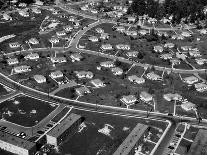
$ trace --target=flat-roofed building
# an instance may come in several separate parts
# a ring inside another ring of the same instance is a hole
[[[34,80],[38,83],[42,83],[46,82],[46,78],[42,75],[34,75]]]
[[[9,65],[14,65],[19,63],[18,59],[16,58],[11,58],[7,59],[8,66]]]
[[[19,14],[23,17],[29,17],[29,12],[28,12],[25,10],[19,10]]]
[[[140,94],[140,99],[145,102],[149,102],[152,101],[153,97],[152,95],[145,91],[142,91]]]
[[[54,72],[51,72],[50,77],[54,79],[63,77],[63,73],[60,71],[58,70]]]
[[[191,57],[201,57],[202,56],[200,52],[199,51],[191,50],[190,49],[189,54]]]
[[[0,131],[0,148],[3,150],[10,152],[14,154],[23,155],[35,155],[36,149],[36,144],[32,142],[26,140],[10,134],[6,133],[2,131]]]
[[[15,68],[13,69],[15,73],[23,73],[31,71],[31,70],[30,66],[24,65],[20,66],[13,67]]]
[[[204,65],[207,61],[207,59],[203,58],[196,58],[195,60],[198,65]]]
[[[183,78],[183,81],[188,84],[191,85],[197,82],[198,82],[199,79],[197,77],[193,76],[191,76]]]
[[[175,44],[173,43],[165,43],[164,47],[167,48],[174,48],[175,46]]]
[[[125,27],[123,26],[117,26],[116,29],[116,31],[123,32],[125,31]]]
[[[134,150],[136,145],[141,137],[143,136],[146,131],[147,131],[148,127],[147,125],[141,124],[140,123],[136,125],[136,126],[127,137],[117,149],[113,154],[114,155],[133,155],[135,154],[135,150]]]
[[[145,79],[143,77],[139,77],[135,75],[130,75],[132,76],[128,76],[129,81],[135,83],[140,84],[145,83]]]
[[[52,145],[57,146],[61,144],[63,142],[69,137],[73,135],[76,130],[78,130],[78,126],[83,122],[83,118],[79,115],[72,113],[70,115],[65,118],[52,129],[46,134],[47,143]]]
[[[50,42],[56,44],[57,42],[58,44],[60,40],[58,38],[52,37],[53,38],[49,39]]]
[[[196,90],[200,92],[203,92],[207,90],[207,84],[203,83],[197,83],[194,85]]]
[[[73,30],[73,27],[69,25],[67,25],[62,28],[67,32],[69,32]]]
[[[129,16],[128,18],[128,22],[135,22],[136,18],[137,17]]]

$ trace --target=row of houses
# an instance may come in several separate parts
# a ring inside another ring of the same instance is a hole
[[[13,43],[9,43],[9,47],[12,48],[12,49],[21,47],[21,44],[18,42],[11,42]],[[39,40],[38,42],[37,38],[31,38],[28,40],[28,44],[29,43],[33,45],[35,45],[39,44]]]

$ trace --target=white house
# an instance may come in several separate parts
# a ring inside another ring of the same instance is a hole
[[[129,51],[131,52],[127,52],[126,55],[129,57],[137,57],[139,53],[138,51]]]
[[[126,44],[117,44],[116,47],[118,50],[130,50],[130,45]]]
[[[104,33],[104,30],[101,28],[97,28],[94,30],[98,33]]]
[[[19,63],[18,59],[16,58],[11,58],[7,59],[8,66],[9,65],[14,65]]]
[[[145,91],[142,91],[140,94],[140,99],[145,102],[149,102],[152,101],[153,97],[153,96]]]
[[[197,91],[202,92],[206,91],[207,89],[207,85],[204,83],[197,83],[194,85]]]
[[[75,72],[77,77],[81,79],[82,78],[86,78],[90,79],[93,78],[94,74],[90,71],[77,71]]]
[[[196,58],[195,60],[198,65],[202,65],[207,62],[207,59],[201,58]]]
[[[52,72],[50,73],[50,77],[53,79],[59,78],[63,77],[63,73],[62,72],[58,70],[59,71]]]
[[[35,38],[30,38],[29,41],[29,43],[34,45],[39,44],[39,41]]]
[[[201,57],[202,56],[200,52],[198,51],[190,50],[189,53],[190,56],[193,57]]]
[[[135,22],[136,18],[136,17],[131,16],[129,17],[128,18],[128,22]]]
[[[156,81],[157,80],[162,80],[162,77],[158,75],[153,72],[150,72],[146,74],[146,78],[150,80]]]
[[[154,51],[157,52],[162,53],[164,49],[162,48],[164,47],[157,45],[159,46],[154,46]]]
[[[39,59],[39,54],[37,53],[31,53],[27,55],[24,57],[27,61],[27,59],[33,60],[35,60]]]
[[[113,61],[104,61],[106,62],[101,62],[100,65],[102,67],[110,68],[115,66],[114,65]]]
[[[133,31],[127,30],[125,32],[126,35],[131,36],[137,36],[137,31]]]
[[[191,76],[183,78],[183,81],[188,84],[191,85],[199,81],[200,80],[196,77],[194,76]]]
[[[185,102],[187,103],[182,103],[181,106],[181,108],[185,110],[186,111],[188,111],[196,109],[196,105],[191,102]]]
[[[160,58],[165,60],[172,59],[172,54],[168,53],[164,53],[166,54],[162,54],[161,53]]]
[[[164,94],[163,97],[165,100],[170,101],[176,101],[174,100],[178,101],[181,101],[182,100],[182,96],[180,94],[174,93],[175,94],[171,93],[166,93],[168,94]]]
[[[102,46],[101,44],[101,49],[104,50],[112,50],[113,48],[111,44],[103,44]]]
[[[91,92],[88,88],[83,86],[83,87],[76,88],[75,90],[78,96],[83,96],[85,94],[91,93]]]
[[[104,87],[106,86],[103,81],[102,81],[99,79],[94,79],[90,81],[92,85],[93,84],[96,88],[97,86],[97,88]]]
[[[29,13],[25,10],[19,10],[19,14],[24,17],[29,17]]]
[[[116,29],[116,31],[123,32],[125,31],[125,27],[123,26],[117,26]]]
[[[200,34],[207,34],[207,29],[202,29],[198,32],[200,32]]]
[[[181,49],[185,51],[192,50],[192,47],[190,46],[181,46]]]
[[[100,39],[103,39],[104,40],[109,38],[109,34],[107,33],[101,33]]]
[[[47,82],[46,81],[46,78],[42,75],[34,75],[34,77],[33,77],[36,82],[40,84],[43,83]]]
[[[167,43],[163,46],[166,48],[174,48],[175,46],[175,44],[171,43]]]
[[[139,84],[141,84],[145,83],[145,79],[142,77],[138,77],[135,75],[130,75],[132,76],[128,76],[128,80],[131,82]]]
[[[121,97],[123,98],[119,99],[127,106],[128,109],[129,106],[134,104],[137,100],[137,98],[133,95],[129,95],[127,96],[125,95]]]
[[[173,59],[170,59],[171,64],[175,65],[179,65],[181,61],[180,60],[176,58],[171,58]]]
[[[73,29],[73,27],[69,25],[67,25],[62,28],[67,32],[71,32]]]
[[[17,48],[21,46],[21,44],[17,42],[12,42],[14,43],[9,43],[10,48]]]
[[[33,9],[32,7],[32,12],[36,14],[41,14],[41,10],[36,7],[34,7]]]
[[[90,36],[88,39],[89,41],[94,42],[98,42],[98,37],[94,36]]]
[[[30,71],[31,71],[30,66],[24,65],[20,66],[14,67],[14,69],[13,69],[15,73],[24,73]]]
[[[57,30],[56,35],[60,37],[62,36],[65,36],[66,34],[66,32],[64,31],[58,31]]]
[[[3,15],[3,19],[9,21],[7,20],[12,20],[12,17],[9,15],[5,13]]]
[[[140,30],[139,33],[139,34],[144,35],[148,34],[148,31],[143,29],[144,30]]]
[[[49,39],[50,42],[54,44],[59,43],[60,40],[58,38],[52,37],[53,38]]]
[[[123,73],[123,69],[122,69],[118,67],[113,67],[115,68],[111,68],[112,73],[115,75],[122,75]]]
[[[186,31],[185,31],[180,34],[184,37],[190,37],[191,35],[192,34]]]
[[[52,57],[50,58],[52,63],[62,63],[67,62],[66,58],[64,57]]]
[[[72,60],[73,61],[80,61],[84,58],[78,53],[73,53],[75,54],[71,54],[70,57]]]

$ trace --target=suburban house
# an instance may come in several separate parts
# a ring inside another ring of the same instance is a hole
[[[154,51],[157,52],[162,53],[164,49],[162,48],[164,47],[157,45],[159,46],[154,46]]]
[[[190,50],[189,53],[190,56],[193,57],[201,57],[202,56],[200,52],[198,51]]]
[[[188,84],[191,85],[199,81],[200,80],[196,77],[194,76],[191,76],[183,78],[183,81]]]
[[[19,63],[18,59],[16,58],[11,58],[7,59],[8,66],[9,65],[14,65]]]
[[[26,60],[30,59],[31,60],[35,60],[39,59],[39,54],[37,53],[31,53],[29,54],[24,57]]]
[[[92,12],[90,13],[97,14],[98,12],[98,10],[94,9],[89,10]]]
[[[192,34],[186,31],[185,31],[180,34],[184,37],[190,37],[191,35]]]
[[[57,31],[56,34],[58,37],[65,36],[66,34],[66,32],[64,31]]]
[[[196,90],[200,92],[203,92],[207,90],[207,84],[203,83],[197,83],[194,85]]]
[[[128,80],[131,82],[139,84],[145,83],[145,79],[141,77],[137,77],[137,75],[130,75],[132,76],[128,76]]]
[[[125,95],[121,97],[123,98],[119,99],[127,106],[128,109],[129,107],[129,106],[134,104],[137,100],[137,98],[133,95],[129,95],[127,96]]]
[[[111,68],[112,73],[115,75],[122,75],[123,73],[123,69],[122,69],[118,67],[113,67],[115,68]]]
[[[115,66],[114,65],[113,61],[104,61],[106,62],[101,62],[100,65],[102,67],[110,68]]]
[[[146,74],[147,79],[155,81],[158,80],[162,80],[162,77],[158,75],[153,72],[150,72]]]
[[[117,26],[116,29],[116,31],[120,32],[124,32],[125,31],[125,27],[123,26]]]
[[[136,18],[137,17],[129,16],[128,18],[128,22],[135,22]]]
[[[99,79],[94,79],[90,81],[92,85],[93,84],[96,88],[97,86],[97,88],[104,87],[106,86],[103,81],[102,81]]]
[[[41,10],[36,7],[33,7],[32,10],[33,13],[37,14],[41,14]]]
[[[52,63],[62,63],[67,62],[67,61],[65,57],[51,57],[50,59]]]
[[[53,38],[49,39],[50,42],[54,44],[59,43],[60,40],[58,38],[52,37]]]
[[[158,31],[157,34],[158,36],[163,37],[161,36],[168,37],[169,36],[167,32],[162,31]]]
[[[29,41],[29,43],[34,45],[39,44],[39,41],[35,38],[30,38]]]
[[[196,58],[195,60],[198,65],[202,65],[207,62],[207,59],[201,58]]]
[[[73,27],[69,25],[67,25],[62,28],[67,32],[68,32],[72,31]]]
[[[58,71],[51,72],[50,75],[51,78],[54,79],[63,77],[63,73],[61,71],[57,70]]]
[[[196,109],[196,105],[191,102],[186,102],[181,104],[181,108],[185,110],[186,111],[195,110]]]
[[[144,30],[140,30],[139,33],[139,34],[144,35],[148,34],[148,31],[143,29]]]
[[[70,57],[72,60],[73,61],[80,61],[84,58],[78,53],[73,53],[75,54],[71,54]]]
[[[10,20],[12,20],[12,17],[9,15],[5,13],[3,13],[3,19],[7,21]]]
[[[125,54],[129,57],[137,57],[139,53],[138,51],[130,51]]]
[[[116,47],[117,49],[122,50],[130,50],[130,45],[126,44],[117,44]]]
[[[153,96],[145,91],[142,91],[140,94],[140,99],[145,102],[149,102],[153,100]]]
[[[164,94],[163,97],[165,100],[170,101],[176,101],[174,100],[178,101],[181,101],[182,100],[182,96],[180,94],[174,93],[175,94],[171,93],[166,93],[168,94]]]
[[[170,59],[171,64],[175,65],[179,65],[180,64],[180,60],[176,58],[171,58],[173,59]]]
[[[176,51],[176,56],[178,59],[185,60],[187,57],[188,56],[183,53],[177,52]]]
[[[20,10],[18,11],[21,16],[25,17],[29,17],[29,13],[25,10]]]
[[[101,28],[97,28],[94,30],[98,33],[104,33],[104,30]]]
[[[207,29],[202,29],[198,32],[200,32],[200,34],[207,34]]]
[[[126,30],[124,33],[129,36],[137,36],[137,31],[134,31]]]
[[[181,49],[185,51],[187,51],[192,50],[192,47],[190,46],[181,46]]]
[[[83,96],[85,94],[91,93],[91,90],[90,92],[89,88],[83,86],[83,87],[76,88],[75,90],[78,96]]]
[[[81,79],[82,78],[86,78],[90,79],[93,78],[94,74],[90,71],[77,71],[75,72],[77,77]]]
[[[20,66],[14,67],[14,69],[13,69],[15,73],[24,73],[30,71],[31,71],[31,70],[30,66],[24,65]]]
[[[103,44],[101,47],[102,50],[112,50],[113,48],[111,44]]]
[[[166,60],[172,59],[172,54],[168,53],[164,53],[166,54],[162,54],[161,53],[160,58]]]
[[[100,39],[103,39],[104,40],[109,38],[109,34],[107,33],[101,33]]]
[[[34,75],[34,77],[33,77],[36,82],[40,84],[43,83],[47,82],[46,81],[46,78],[42,75]]]
[[[174,48],[175,46],[175,44],[171,43],[168,43],[164,44],[164,47],[167,48]]]
[[[21,46],[21,44],[17,42],[12,42],[14,43],[9,43],[10,48],[17,48]]]
[[[89,41],[94,42],[98,42],[98,37],[94,36],[90,36],[88,39]]]

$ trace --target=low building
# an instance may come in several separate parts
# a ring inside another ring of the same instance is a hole
[[[148,31],[143,29],[144,30],[140,30],[139,33],[139,34],[144,35],[148,34]]]
[[[137,100],[137,98],[133,95],[126,95],[128,96],[125,95],[121,97],[123,98],[119,99],[127,106],[128,109],[129,107],[129,106],[134,104]]]
[[[150,72],[146,74],[146,78],[150,80],[157,81],[158,80],[162,80],[162,77],[161,77],[153,72]]]
[[[51,57],[50,59],[52,63],[62,63],[67,62],[67,61],[65,57]]]
[[[188,84],[191,85],[199,81],[200,80],[196,77],[194,76],[191,76],[183,78],[183,81]]]
[[[50,77],[53,79],[59,78],[63,77],[63,73],[62,72],[58,70],[59,71],[51,72]]]
[[[128,76],[129,81],[134,83],[141,84],[145,83],[145,79],[141,77],[137,77],[136,75],[130,75],[132,76]]]
[[[56,34],[58,37],[65,36],[66,34],[66,32],[64,31],[57,31]]]
[[[179,52],[176,52],[176,58],[183,60],[185,60],[187,57],[187,55],[183,53]]]
[[[94,42],[98,42],[98,37],[94,36],[90,36],[88,39],[89,41]]]
[[[191,33],[186,31],[185,31],[180,34],[184,37],[190,37],[191,35]]]
[[[152,49],[156,52],[162,53],[164,49],[163,48],[162,46],[154,46],[154,49]]]
[[[172,59],[172,54],[168,53],[164,53],[166,54],[161,54],[160,57],[161,59],[168,60]]]
[[[176,58],[171,58],[173,59],[170,59],[171,64],[175,65],[179,65],[181,61],[180,60]]]
[[[118,50],[130,50],[130,45],[126,44],[117,44],[116,47]]]
[[[8,66],[9,65],[14,65],[19,63],[18,59],[16,58],[11,58],[7,59]]]
[[[59,43],[61,41],[57,38],[53,37],[50,39],[49,40],[50,42],[54,44]]]
[[[207,90],[207,84],[203,83],[197,83],[194,85],[196,90],[200,92],[203,92]]]
[[[125,27],[123,26],[117,26],[116,29],[116,31],[121,32],[125,32]]]
[[[181,104],[181,108],[185,110],[186,111],[195,110],[196,109],[196,105],[191,102],[186,102]]]
[[[79,125],[83,122],[83,118],[79,115],[72,113],[70,115],[65,118],[53,128],[46,134],[46,137],[47,143],[52,145],[57,146],[61,144],[63,142],[69,137],[73,135],[78,129]]]
[[[101,47],[102,50],[112,50],[113,48],[111,44],[103,44]]]
[[[30,38],[29,41],[29,43],[34,45],[39,44],[39,41],[35,38]]]
[[[76,88],[75,90],[78,96],[85,96],[83,95],[87,94],[92,92],[89,90],[90,89],[84,86],[82,87]]]
[[[25,10],[19,10],[19,14],[24,17],[29,17],[29,13]]]
[[[163,37],[169,37],[168,33],[163,31],[158,31],[157,34],[159,37],[165,36]]]
[[[174,48],[175,46],[175,44],[171,43],[167,43],[163,46],[166,48]]]
[[[74,22],[76,19],[76,17],[74,16],[70,16],[68,19],[69,21]]]
[[[98,12],[98,10],[94,9],[89,10],[92,12],[90,13],[97,14]]]
[[[77,71],[75,72],[77,77],[81,79],[82,78],[86,78],[90,79],[93,78],[94,74],[90,71]]]
[[[207,29],[202,29],[198,31],[201,33],[199,34],[207,34]]]
[[[106,62],[102,62],[101,61],[100,66],[103,67],[109,68],[114,67],[114,62],[112,61],[104,61]]]
[[[125,32],[126,35],[131,36],[137,36],[137,31],[133,31],[127,30]]]
[[[24,155],[35,155],[36,151],[36,144],[32,142],[28,141],[24,139],[10,134],[3,131],[0,131],[0,145],[1,143],[0,147],[1,149],[9,152],[13,154]]]
[[[35,60],[39,59],[39,54],[37,53],[31,53],[27,55],[24,57],[27,61],[27,59],[31,60]]]
[[[104,29],[100,28],[96,28],[95,31],[98,33],[104,33]]]
[[[42,84],[40,83],[45,83],[46,82],[46,78],[42,75],[34,75],[34,79],[37,83]]]
[[[34,7],[33,9],[32,7],[32,12],[36,14],[41,14],[41,10],[36,7]]]
[[[80,61],[84,58],[78,53],[73,53],[75,54],[71,54],[70,57],[72,60],[73,61]]]
[[[21,46],[21,44],[17,42],[12,42],[14,43],[9,43],[10,48],[17,48]]]
[[[180,94],[174,93],[175,94],[171,93],[167,93],[169,94],[164,94],[163,97],[165,100],[170,101],[176,101],[174,100],[178,101],[181,101],[182,100],[182,96]]]
[[[190,56],[193,57],[201,57],[202,56],[200,52],[198,51],[190,50],[189,53]]]
[[[31,70],[30,66],[24,65],[20,66],[14,67],[14,69],[13,69],[15,73],[23,73],[31,71]]]
[[[136,18],[137,17],[129,16],[128,18],[128,22],[135,22]]]
[[[192,47],[190,46],[181,46],[181,49],[185,51],[187,51],[192,50]]]
[[[104,40],[109,38],[109,34],[107,33],[101,33],[100,39],[103,39]]]
[[[149,102],[153,100],[153,96],[145,91],[142,91],[140,94],[140,99],[145,102]]]
[[[129,51],[131,52],[127,52],[126,55],[129,57],[137,57],[139,53],[138,51]]]
[[[135,154],[134,150],[136,146],[136,145],[141,137],[144,135],[149,127],[147,125],[141,124],[137,124],[135,127],[130,133],[127,137],[117,149],[113,154],[114,155],[133,155]]]
[[[94,79],[90,81],[92,85],[93,84],[96,88],[97,86],[97,88],[104,87],[106,86],[103,81],[102,81],[99,79]]]
[[[122,69],[118,67],[113,67],[115,68],[111,68],[112,73],[115,75],[122,75],[123,73],[123,69]]]
[[[7,21],[10,20],[12,20],[12,17],[9,15],[5,13],[3,15],[3,19]]]
[[[67,32],[71,32],[73,29],[73,27],[69,25],[67,25],[62,28]]]
[[[195,60],[198,65],[204,65],[207,61],[207,59],[201,58],[196,58]]]

